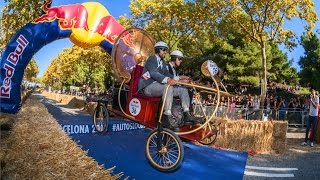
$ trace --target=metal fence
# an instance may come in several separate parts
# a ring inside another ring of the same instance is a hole
[[[307,110],[296,110],[287,108],[287,109],[276,110],[270,109],[259,109],[255,110],[250,108],[229,108],[229,109],[225,106],[219,106],[216,114],[215,115],[216,117],[220,117],[227,116],[228,119],[235,120],[243,119],[248,120],[287,120],[289,125],[297,126],[301,126],[303,127],[306,123],[308,119],[309,115],[308,116],[309,111]],[[203,108],[199,105],[194,105],[193,110],[194,108],[194,115],[199,116],[205,116],[203,115],[211,116],[214,111],[215,107],[216,106],[203,106]]]

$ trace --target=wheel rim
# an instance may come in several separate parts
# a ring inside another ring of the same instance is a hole
[[[211,130],[213,134],[205,138],[200,141],[199,142],[204,145],[209,145],[213,144],[216,140],[218,131],[215,125],[212,125],[211,128],[212,128]]]
[[[94,123],[95,127],[98,132],[103,132],[106,128],[106,119],[107,117],[106,112],[102,106],[99,106],[96,111],[95,114]]]
[[[160,137],[158,137],[158,135],[156,131],[151,135],[149,137],[147,143],[147,152],[148,158],[155,167],[161,170],[169,170],[178,166],[181,161],[181,146],[177,139],[171,134],[166,131],[162,131]],[[158,138],[162,138],[162,143],[160,148],[158,148],[157,142]]]

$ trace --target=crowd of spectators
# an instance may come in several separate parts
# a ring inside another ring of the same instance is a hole
[[[282,120],[290,118],[294,118],[297,114],[301,114],[301,112],[307,112],[309,108],[309,97],[305,96],[293,95],[293,97],[287,96],[286,93],[291,93],[300,90],[300,86],[294,87],[281,84],[273,83],[269,86],[269,90],[262,106],[260,102],[260,97],[257,93],[253,95],[249,93],[250,87],[245,86],[239,87],[234,89],[236,95],[231,97],[229,100],[229,108],[228,105],[228,98],[221,96],[219,107],[224,107],[218,109],[218,114],[220,109],[224,110],[228,109],[228,114],[231,119],[238,119],[236,118],[245,119],[259,119],[263,118],[272,119],[277,119]],[[215,94],[200,95],[198,92],[193,98],[192,103],[196,106],[201,104],[206,106],[206,109],[210,109],[208,107],[217,105],[217,99]],[[277,92],[283,92],[281,94]]]

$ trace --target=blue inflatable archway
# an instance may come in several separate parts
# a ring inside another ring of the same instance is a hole
[[[35,53],[44,46],[49,43],[58,39],[66,38],[68,37],[72,42],[81,47],[91,47],[99,45],[107,52],[111,54],[113,45],[120,33],[124,31],[124,27],[117,23],[113,17],[109,13],[105,7],[98,3],[94,2],[89,2],[80,4],[62,5],[63,6],[50,7],[51,0],[46,0],[43,8],[44,14],[19,30],[13,37],[7,45],[1,57],[0,68],[0,111],[6,113],[16,113],[19,111],[21,104],[21,84],[25,68]],[[128,37],[128,41],[124,42],[129,42],[131,37]]]

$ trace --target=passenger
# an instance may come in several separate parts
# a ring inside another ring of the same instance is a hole
[[[180,75],[179,77],[177,70],[176,72],[176,68],[180,66],[182,62],[183,57],[183,53],[182,52],[178,50],[173,50],[175,51],[172,51],[170,55],[171,55],[171,59],[169,63],[168,64],[168,68],[169,72],[172,76],[169,77],[172,78],[181,82],[189,83],[191,79],[190,77],[184,75]]]
[[[174,96],[180,97],[181,101],[181,105],[183,109],[183,118],[184,116],[183,122],[193,122],[195,121],[191,115],[189,111],[190,99],[186,88],[179,88],[178,86],[174,86],[177,82],[179,77],[175,78],[170,78],[171,76],[164,61],[164,58],[168,50],[168,45],[164,42],[161,41],[156,43],[154,47],[155,49],[155,55],[148,57],[144,66],[141,78],[139,79],[138,90],[148,96],[161,96],[164,103],[164,110],[162,118],[162,122],[163,126],[172,129],[176,131],[178,130],[178,124],[175,120],[173,116],[171,111],[173,99]],[[166,98],[166,100],[164,95],[168,85],[170,85]]]
[[[178,82],[190,83],[191,79],[190,77],[183,75],[179,75],[178,71],[177,73],[177,68],[182,65],[181,64],[183,60],[183,54],[182,52],[178,50],[175,50],[170,53],[171,58],[168,64],[167,65],[168,70],[171,76],[169,77],[171,78],[180,81]],[[188,88],[181,86],[178,87],[181,88],[186,88],[188,92],[190,100],[190,104],[189,106],[190,112],[193,112],[193,108],[192,99],[194,94],[192,88]],[[178,102],[177,99],[174,99],[173,101],[173,109],[171,110],[176,110],[174,107],[177,103],[181,104],[179,100]],[[184,125],[187,125],[191,123],[192,122],[184,122]],[[198,120],[192,123],[197,123],[201,121]],[[178,107],[177,109],[179,109]],[[175,114],[174,112],[173,114]]]

